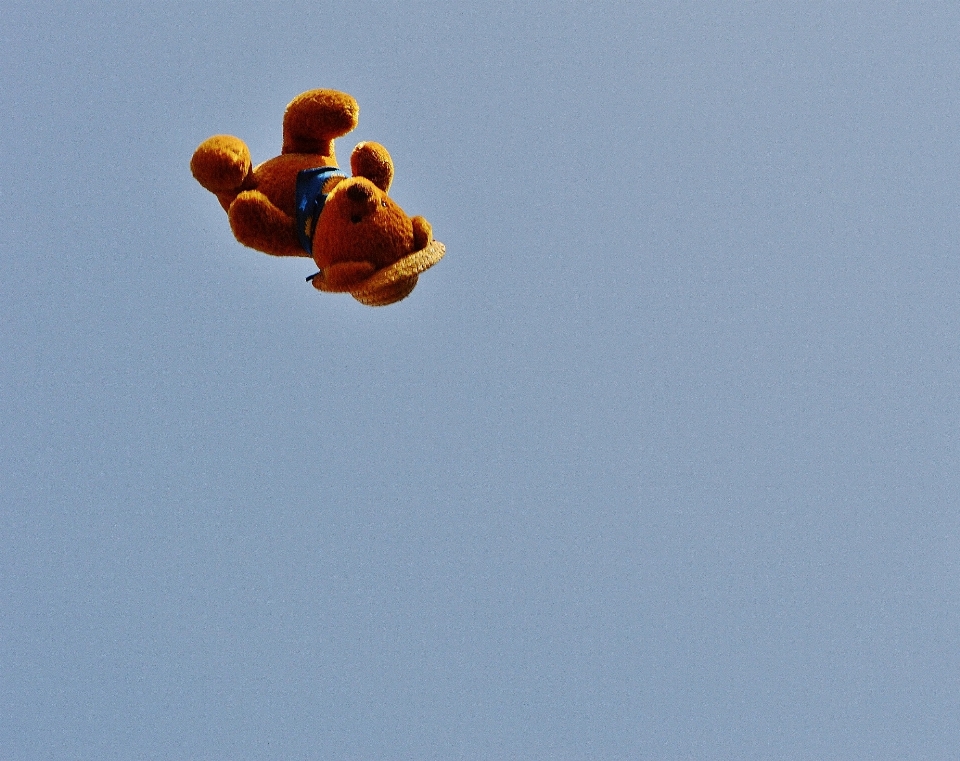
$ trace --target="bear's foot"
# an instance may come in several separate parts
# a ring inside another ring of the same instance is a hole
[[[190,163],[191,173],[204,188],[215,194],[238,192],[252,179],[250,151],[243,141],[236,137],[225,135],[218,135],[207,139],[196,149]]]
[[[303,93],[295,98],[287,107],[283,121],[283,142],[282,153],[307,153],[333,157],[333,140],[353,130],[358,123],[359,107],[355,99],[348,94],[332,90],[319,89]]]

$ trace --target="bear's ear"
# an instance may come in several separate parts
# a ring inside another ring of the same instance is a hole
[[[322,188],[322,192],[326,195],[330,194],[336,186],[346,179],[344,176],[334,175],[327,179]]]
[[[432,227],[428,221],[422,216],[416,216],[411,219],[414,236],[414,251],[420,251],[426,248],[432,241]]]
[[[351,169],[354,176],[363,177],[369,180],[384,192],[388,192],[394,173],[394,166],[389,153],[382,145],[374,142],[362,142],[356,146],[351,155]]]

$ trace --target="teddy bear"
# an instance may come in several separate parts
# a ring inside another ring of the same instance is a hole
[[[240,138],[219,134],[204,141],[195,151],[190,163],[192,174],[204,188],[215,194],[227,214],[234,237],[243,245],[276,256],[312,256],[320,271],[307,279],[320,291],[349,293],[364,305],[381,306],[400,301],[412,292],[421,273],[438,262],[445,252],[443,244],[433,239],[431,225],[421,216],[410,217],[387,195],[394,176],[394,164],[388,151],[379,143],[361,142],[352,152],[350,162],[352,177],[339,170],[333,141],[356,128],[360,108],[352,96],[334,90],[321,89],[304,92],[292,100],[284,113],[282,154],[252,167],[249,149]]]

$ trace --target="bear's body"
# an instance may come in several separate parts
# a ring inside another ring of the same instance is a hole
[[[311,256],[321,271],[310,279],[318,290],[350,293],[360,301],[372,305],[385,305],[403,298],[413,290],[418,274],[441,259],[445,247],[433,239],[430,225],[423,217],[409,217],[387,194],[393,178],[393,161],[384,147],[371,141],[359,144],[351,155],[352,178],[338,171],[333,141],[356,127],[359,108],[352,96],[330,90],[313,90],[296,97],[287,108],[283,122],[282,154],[252,167],[248,147],[238,138],[225,135],[212,136],[197,148],[191,161],[191,171],[201,185],[215,194],[228,215],[232,231],[241,244],[276,256]],[[319,168],[332,170],[316,177]]]

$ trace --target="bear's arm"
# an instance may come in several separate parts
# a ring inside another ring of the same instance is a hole
[[[228,213],[230,224],[235,237],[242,245],[276,256],[309,256],[300,245],[295,232],[293,220],[272,204],[266,196],[256,190],[241,192],[230,206]]]

